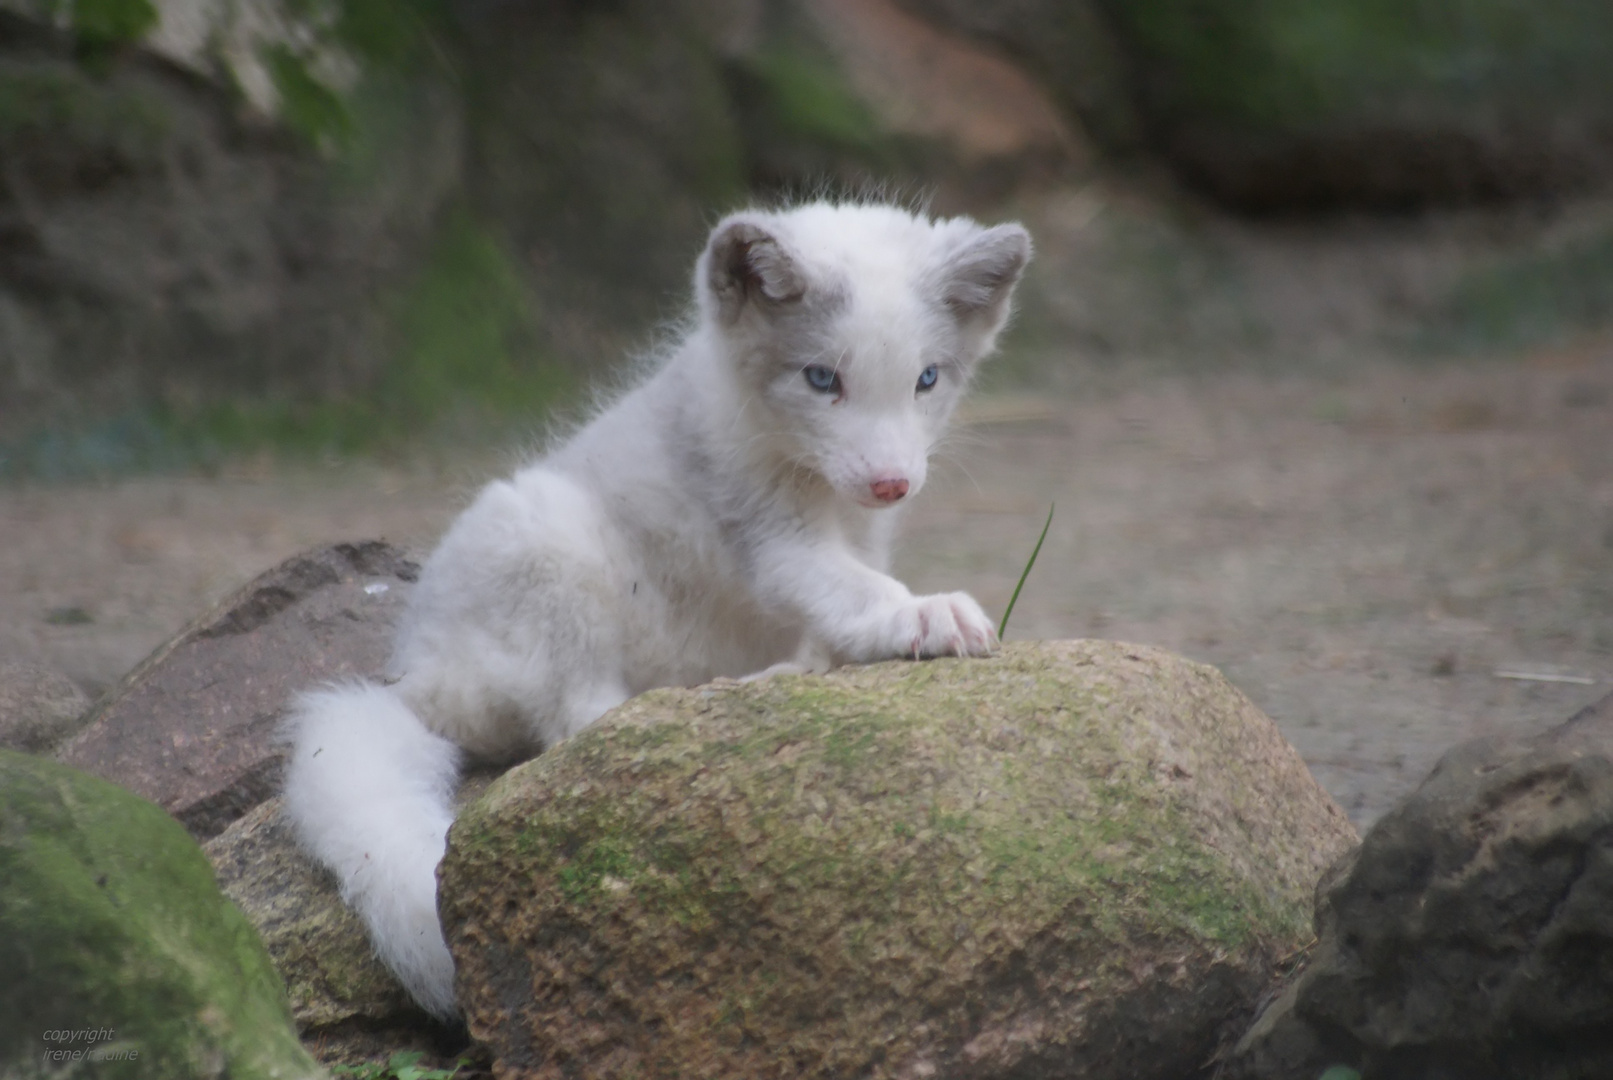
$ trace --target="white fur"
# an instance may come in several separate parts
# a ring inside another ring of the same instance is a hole
[[[285,805],[305,847],[339,876],[345,897],[365,918],[380,955],[422,1005],[443,1017],[454,1013],[452,964],[437,922],[435,868],[444,849],[459,751],[494,760],[528,756],[578,731],[630,696],[654,687],[897,657],[987,654],[997,643],[991,621],[965,592],[917,596],[886,573],[897,513],[888,497],[905,482],[904,505],[925,483],[928,459],[978,361],[992,349],[1031,244],[1017,224],[986,229],[966,219],[932,221],[889,206],[816,203],[781,212],[744,212],[719,222],[695,270],[699,320],[656,371],[547,456],[486,488],[447,533],[424,567],[391,661],[392,685],[335,688],[302,696],[295,717]],[[804,372],[816,364],[839,376],[832,394],[812,388]],[[920,391],[919,376],[935,364],[935,387]]]

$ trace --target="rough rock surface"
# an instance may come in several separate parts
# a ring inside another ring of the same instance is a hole
[[[1399,209],[1412,205],[1559,193],[1613,179],[1613,10],[1604,4],[1557,0],[1521,6],[1509,0],[1407,0],[1395,3],[1324,0],[1284,5],[1228,0],[899,0],[927,18],[997,42],[1039,75],[1103,143],[1124,148],[1143,146],[1163,157],[1189,182],[1231,206],[1252,211],[1293,211],[1349,205]]]
[[[280,812],[281,800],[277,797],[262,804],[204,845],[224,894],[234,901],[257,929],[272,960],[285,981],[293,1016],[304,1038],[315,1038],[344,1027],[422,1027],[429,1018],[410,999],[373,953],[361,921],[342,901],[333,878],[301,852]]]
[[[378,540],[331,546],[291,559],[262,575],[145,660],[97,708],[87,727],[61,750],[59,760],[115,782],[163,806],[200,839],[210,838],[279,789],[284,756],[274,737],[290,694],[323,681],[378,673],[389,655],[392,633],[418,569],[398,550]]]
[[[1247,1080],[1313,1076],[1334,1063],[1358,1068],[1368,1080],[1497,1080],[1516,1077],[1613,1077],[1613,699],[1611,695],[1544,735],[1528,740],[1478,740],[1451,750],[1417,792],[1371,828],[1358,852],[1332,872],[1317,901],[1319,944],[1304,972],[1270,1006],[1239,1045],[1227,1075]]]
[[[426,233],[456,175],[456,122],[430,94],[413,102],[415,120],[359,200],[338,197],[320,160],[287,131],[242,115],[232,91],[138,49],[121,50],[98,66],[80,63],[74,41],[49,25],[0,10],[0,228],[0,434],[29,436],[7,450],[50,457],[51,421],[80,420],[83,407],[117,416],[180,385],[190,393],[353,391],[371,386],[390,345],[372,295],[399,284],[419,260]],[[189,6],[240,10],[241,6],[209,3]]]
[[[342,901],[334,878],[302,853],[281,813],[282,799],[274,796],[203,845],[224,894],[236,903],[258,932],[275,967],[285,982],[293,1017],[304,1043],[326,1064],[382,1060],[397,1050],[419,1050],[452,1063],[465,1047],[464,1031],[436,1022],[413,1002],[374,954],[362,922]],[[485,790],[493,774],[487,771],[468,774],[461,787],[460,798],[467,801]]]
[[[219,893],[206,860],[192,839],[160,808],[118,787],[48,760],[0,750],[0,972],[0,1075],[57,1075],[53,1052],[79,1053],[96,1077],[289,1079],[321,1075],[297,1041],[280,980],[242,913]]]
[[[925,164],[934,178],[954,180],[960,172],[973,178],[970,188],[986,192],[985,176],[996,173],[997,195],[1028,175],[1056,176],[1089,164],[1088,155],[1068,117],[1038,83],[1005,58],[962,35],[949,32],[900,8],[893,0],[802,0],[801,6],[810,13],[851,89],[865,102],[881,127],[895,136],[933,144]]]
[[[1230,205],[1257,211],[1307,210],[1342,205],[1400,208],[1428,203],[1558,194],[1613,178],[1613,8],[1558,0],[1520,6],[1509,0],[1412,0],[1391,4],[1322,0],[1301,4],[1251,4],[1237,0],[1133,0],[1106,6],[1133,71],[1132,85],[1153,143],[1188,180]]]
[[[993,660],[888,663],[812,676],[652,692],[631,701],[559,748],[506,774],[459,817],[440,873],[442,914],[459,970],[458,993],[473,1035],[492,1050],[501,1076],[1183,1077],[1201,1075],[1223,1039],[1241,1030],[1279,960],[1309,940],[1311,893],[1320,871],[1356,842],[1353,829],[1271,724],[1215,671],[1148,648],[1098,642],[1010,644]]]
[[[901,5],[938,26],[949,28],[983,40],[1015,59],[1050,89],[1071,116],[1080,118],[1095,137],[1112,146],[1130,147],[1141,139],[1142,123],[1131,96],[1125,57],[1099,0],[896,0]]]
[[[0,747],[26,753],[47,754],[79,729],[91,703],[84,691],[64,676],[37,665],[21,663],[0,663]]]

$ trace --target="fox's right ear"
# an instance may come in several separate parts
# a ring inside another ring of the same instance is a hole
[[[797,261],[780,239],[754,218],[740,217],[724,220],[713,232],[701,262],[700,275],[703,285],[723,322],[733,323],[747,304],[768,307],[798,302],[806,293],[806,279]]]
[[[960,320],[977,325],[992,336],[1000,329],[1007,316],[1012,293],[1033,252],[1029,233],[1017,223],[974,230],[961,245],[947,257],[938,270],[939,289],[943,302]]]

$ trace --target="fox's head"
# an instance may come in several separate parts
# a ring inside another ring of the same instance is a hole
[[[821,477],[841,496],[871,508],[893,505],[920,490],[926,478],[928,458],[980,360],[990,353],[1009,315],[1011,294],[1031,254],[1030,236],[1018,223],[984,227],[967,218],[931,220],[891,206],[815,203],[780,212],[741,212],[719,222],[697,267],[696,288],[705,325],[714,329],[742,385],[751,430],[783,461]]]

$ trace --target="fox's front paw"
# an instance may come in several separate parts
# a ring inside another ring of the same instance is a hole
[[[898,646],[904,655],[911,655],[914,659],[944,655],[965,656],[988,656],[998,644],[995,628],[976,601],[965,592],[916,597],[898,618]]]

